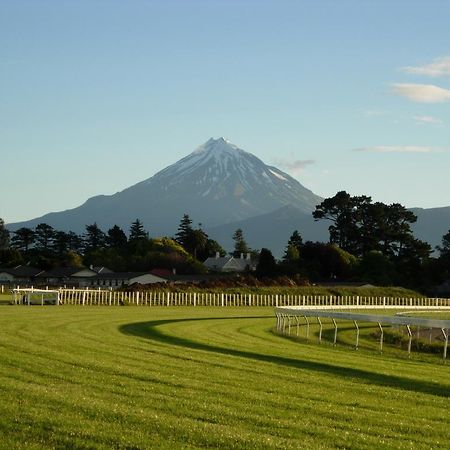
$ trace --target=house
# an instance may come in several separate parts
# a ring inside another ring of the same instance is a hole
[[[109,273],[103,273],[97,274],[89,280],[91,284],[88,286],[103,287],[109,287],[114,288],[129,285],[136,283],[142,284],[165,283],[167,280],[147,272],[111,272]]]
[[[68,267],[57,267],[46,271],[26,266],[18,266],[14,268],[0,268],[0,284],[21,285],[66,286],[83,288],[88,287],[119,287],[133,284],[134,283],[146,284],[157,283],[165,283],[168,279],[146,272],[120,272],[116,273],[105,267],[92,267],[88,268]]]
[[[25,265],[19,265],[13,268],[0,268],[0,284],[4,284],[7,285],[11,284],[20,285],[25,285],[32,284],[38,275],[43,272],[43,270]]]
[[[114,272],[110,269],[104,266],[95,266],[91,265],[90,268],[92,270],[99,274],[102,273],[112,273]]]
[[[245,257],[242,253],[239,259],[232,256],[220,257],[219,253],[216,253],[216,256],[208,258],[204,263],[205,267],[209,270],[215,272],[235,272],[254,271],[256,268],[256,262],[251,259],[250,253],[247,253]]]
[[[40,273],[36,278],[39,282],[39,284],[54,285],[60,286],[67,285],[79,287],[86,287],[91,285],[90,279],[98,274],[94,270],[86,268],[68,267],[58,267]]]

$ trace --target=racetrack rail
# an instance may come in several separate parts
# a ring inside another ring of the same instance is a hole
[[[290,335],[291,320],[295,319],[297,327],[297,336],[300,324],[299,318],[301,317],[305,319],[307,330],[307,339],[309,335],[309,318],[316,318],[319,325],[319,343],[322,338],[322,325],[321,318],[328,318],[332,320],[334,327],[334,345],[336,345],[338,327],[335,319],[353,321],[356,331],[356,339],[355,348],[357,349],[359,345],[359,329],[358,322],[369,322],[376,323],[380,330],[380,352],[383,348],[383,341],[384,335],[382,325],[405,326],[408,332],[409,337],[408,346],[408,354],[411,353],[412,336],[411,327],[412,326],[441,330],[444,340],[443,360],[446,361],[448,344],[448,331],[450,328],[450,320],[446,320],[425,318],[412,317],[404,315],[397,316],[377,314],[364,314],[346,311],[347,312],[339,312],[335,309],[349,309],[348,307],[341,308],[335,307],[332,309],[321,307],[312,307],[304,308],[303,307],[286,307],[276,308],[275,312],[277,320],[277,331],[286,335],[286,328]],[[426,311],[427,308],[418,307],[416,311]],[[356,307],[352,307],[351,309],[359,309]],[[450,308],[441,308],[447,310]]]

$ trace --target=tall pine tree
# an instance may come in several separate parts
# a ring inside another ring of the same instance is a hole
[[[283,257],[283,261],[290,263],[296,263],[300,258],[300,254],[301,246],[303,245],[303,241],[301,236],[296,229],[292,234],[288,241],[284,256]]]
[[[11,240],[11,245],[15,248],[26,253],[33,244],[35,240],[35,232],[31,229],[26,227],[22,227],[14,232],[14,235]]]
[[[234,233],[232,239],[233,237],[234,243],[234,250],[232,253],[233,256],[237,258],[241,257],[241,255],[244,255],[251,252],[251,250],[244,238],[243,232],[242,229],[238,228]]]
[[[104,232],[98,227],[97,223],[86,226],[86,232],[84,238],[85,251],[89,252],[90,251],[96,250],[105,246],[106,241],[106,237]]]
[[[134,241],[144,239],[148,239],[148,232],[146,232],[143,225],[138,218],[131,224],[130,230],[129,241]]]
[[[182,218],[178,227],[178,230],[175,236],[175,240],[185,248],[188,246],[190,238],[192,234],[193,230],[192,225],[192,221],[188,214],[184,214]]]
[[[109,246],[113,248],[117,248],[121,247],[127,243],[127,237],[125,233],[119,226],[115,225],[107,231],[107,241]]]

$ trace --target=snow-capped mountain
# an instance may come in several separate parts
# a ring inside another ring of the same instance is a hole
[[[211,138],[189,155],[158,173],[149,179],[131,188],[158,194],[168,202],[184,199],[183,204],[188,206],[194,217],[199,216],[210,225],[214,225],[250,217],[259,214],[273,211],[281,206],[293,205],[305,212],[311,212],[321,199],[302,186],[299,182],[277,168],[268,166],[252,154],[240,149],[223,138],[215,139]],[[206,214],[205,207],[214,211],[214,215]]]
[[[223,138],[215,139],[211,138],[187,156],[156,174],[150,178],[113,195],[93,197],[80,207],[66,211],[48,214],[42,217],[18,224],[12,224],[8,228],[15,229],[21,226],[34,227],[37,223],[45,222],[60,230],[84,231],[85,225],[95,222],[105,230],[116,224],[127,230],[132,221],[138,217],[153,236],[174,233],[183,214],[188,213],[195,223],[200,222],[206,227],[210,227],[237,221],[272,212],[284,206],[291,206],[309,214],[322,199],[301,185],[298,181],[275,167],[266,165],[256,156],[237,147]]]

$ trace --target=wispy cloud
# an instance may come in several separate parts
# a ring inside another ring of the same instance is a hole
[[[365,110],[361,113],[366,117],[377,117],[382,116],[387,114],[387,112],[382,110],[370,109],[366,109],[368,110]]]
[[[352,151],[358,152],[375,153],[440,153],[449,151],[449,148],[432,147],[426,146],[372,146],[368,147],[357,148]]]
[[[278,166],[291,173],[295,175],[301,173],[306,167],[310,165],[315,164],[316,160],[293,160],[279,159],[274,163]]]
[[[416,124],[423,125],[443,125],[443,121],[441,119],[431,116],[415,116],[414,119],[416,123]]]
[[[450,76],[450,56],[435,58],[431,63],[419,66],[409,66],[401,68],[402,71],[407,73],[427,76],[434,77],[446,76]]]
[[[395,83],[391,85],[393,94],[405,97],[415,102],[424,103],[442,103],[450,101],[450,90],[445,89],[434,85],[418,84]]]

